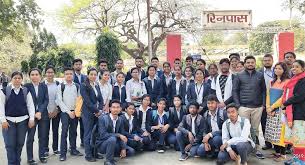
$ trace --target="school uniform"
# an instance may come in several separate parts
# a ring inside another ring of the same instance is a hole
[[[117,117],[115,120],[112,114],[107,114],[99,117],[98,122],[98,135],[97,142],[99,146],[99,149],[101,153],[106,155],[106,162],[114,163],[114,156],[119,156],[120,152],[122,149],[126,149],[126,152],[127,156],[131,156],[135,154],[135,153],[134,149],[128,146],[127,145],[127,144],[120,140],[119,136],[127,133],[124,130],[124,128],[123,121],[121,117]]]
[[[178,132],[176,132],[176,136],[178,144],[179,145],[181,154],[186,154],[185,150],[185,146],[190,143],[188,139],[188,135],[190,131],[194,137],[194,142],[190,150],[190,156],[192,156],[192,157],[197,155],[197,151],[201,142],[202,142],[203,136],[205,136],[205,130],[204,117],[199,114],[198,114],[194,117],[191,116],[191,114],[187,114],[189,115],[185,115],[182,120],[178,127]]]
[[[157,101],[161,96],[161,82],[160,78],[159,78],[156,76],[152,79],[149,77],[144,78],[143,81],[145,83],[146,91],[147,89],[147,94],[149,94],[151,98],[151,102],[155,104],[157,103]]]
[[[92,85],[85,83],[83,83],[80,88],[80,93],[83,99],[82,112],[82,119],[84,126],[84,145],[86,157],[86,159],[90,159],[97,155],[92,155],[93,148],[92,148],[90,144],[90,140],[92,135],[92,130],[97,123],[98,118],[95,115],[95,113],[99,113],[98,112],[103,110],[103,98],[100,89],[98,85]]]
[[[13,86],[8,86],[0,91],[0,119],[1,123],[5,122],[9,122],[9,128],[6,130],[2,129],[2,133],[4,140],[6,150],[7,154],[7,165],[21,165],[21,155],[28,127],[28,121],[30,120],[34,121],[35,109],[34,103],[32,97],[27,88],[23,87],[17,88]]]
[[[175,77],[172,82],[171,84],[170,91],[171,91],[170,98],[170,104],[171,102],[170,106],[173,106],[173,98],[176,94],[177,95],[181,96],[182,100],[182,104],[185,105],[185,98],[186,92],[185,85],[187,85],[183,83],[185,83],[183,76],[180,80],[175,79],[177,78]]]
[[[112,96],[112,100],[117,99],[115,100],[120,100],[122,108],[123,107],[125,107],[127,103],[126,98],[127,100],[126,87],[123,83],[120,87],[118,84],[119,83],[115,83],[114,87],[113,85]]]
[[[38,112],[42,113],[41,114],[41,118],[40,120],[36,120],[36,122],[38,126],[38,143],[39,147],[38,151],[40,160],[46,157],[45,153],[47,152],[45,146],[49,145],[47,144],[46,144],[48,137],[48,125],[49,121],[48,112],[47,108],[49,100],[48,93],[48,89],[45,83],[41,83],[37,86],[31,83],[27,83],[29,84],[25,84],[25,86],[31,94],[34,102],[36,114]],[[36,131],[36,126],[32,127],[34,128],[28,128],[27,140],[26,143],[27,155],[28,161],[34,160],[33,159],[33,147],[34,139]]]
[[[157,76],[160,78],[163,74],[163,70],[162,70],[159,68],[157,68]]]
[[[204,116],[206,128],[205,132],[209,134],[210,136],[210,138],[208,142],[211,147],[211,149],[210,151],[206,151],[204,145],[205,144],[201,144],[198,149],[197,155],[203,157],[208,156],[213,157],[217,156],[219,150],[222,144],[222,126],[225,120],[226,121],[227,120],[227,116],[226,111],[225,111],[221,109],[217,109],[215,115],[213,116],[210,112],[210,111],[205,112]]]
[[[168,108],[170,104],[171,105],[170,101],[171,95],[171,86],[174,76],[175,75],[171,74],[167,76],[164,74],[160,77],[161,81],[161,97],[166,99],[167,101],[167,106]]]
[[[183,102],[183,106],[184,104],[185,106],[189,104],[187,97],[187,91],[190,84],[194,83],[194,79],[192,76],[191,79],[187,80],[186,77],[183,82],[182,87],[181,94]]]
[[[202,116],[207,109],[207,97],[210,93],[211,95],[211,88],[209,84],[208,83],[204,83],[200,85],[195,82],[191,84],[190,84],[187,91],[187,98],[189,103],[193,102],[197,102],[202,108],[202,112],[201,110],[200,113]]]
[[[139,75],[139,77],[142,81],[145,77],[147,77],[146,73],[144,69],[141,69],[141,71]],[[125,79],[125,83],[126,82],[132,79],[132,76],[130,70],[129,70],[126,75]]]
[[[139,151],[142,149],[143,145],[143,140],[137,141],[134,140],[135,135],[136,136],[141,137],[141,133],[144,131],[142,131],[137,123],[138,123],[136,118],[132,115],[133,116],[130,116],[126,113],[124,113],[121,117],[123,121],[123,126],[126,133],[126,135],[125,135],[128,139],[127,145],[133,148],[134,150]]]
[[[127,102],[131,102],[134,103],[136,107],[140,106],[141,104],[141,100],[133,101],[132,98],[134,96],[138,97],[142,97],[144,94],[148,94],[147,93],[146,87],[144,82],[140,80],[138,81],[137,81],[132,78],[131,80],[130,78],[130,80],[126,82],[126,93],[127,97],[126,100]]]
[[[74,78],[73,82],[79,85],[80,86],[87,78],[87,76],[83,74],[77,74],[75,71],[74,73]],[[84,143],[84,128],[81,117],[79,119],[80,129],[80,133],[81,145],[85,144]]]
[[[186,110],[182,106],[179,111],[179,113],[175,107],[171,107],[169,110],[169,123],[170,125],[168,137],[167,139],[168,143],[174,145],[176,150],[178,151],[179,149],[179,145],[177,143],[176,134],[177,133],[173,131],[175,130],[173,129],[178,128],[179,125],[182,120],[183,116],[184,116],[188,114]]]

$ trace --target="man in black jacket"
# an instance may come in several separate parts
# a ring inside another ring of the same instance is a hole
[[[245,70],[237,74],[233,84],[233,99],[236,105],[240,106],[239,111],[239,115],[246,118],[250,120],[251,125],[256,133],[257,138],[259,134],[259,127],[261,120],[262,111],[265,104],[266,92],[266,87],[263,73],[255,71],[256,61],[255,57],[251,56],[247,56],[244,61],[245,63]],[[263,160],[264,156],[261,153],[257,152],[257,157]],[[258,144],[258,137],[256,140],[256,144]]]

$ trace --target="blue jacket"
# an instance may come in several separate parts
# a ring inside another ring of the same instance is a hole
[[[123,86],[121,90],[121,96],[119,92],[119,87],[115,85],[116,86],[113,86],[112,96],[112,100],[117,99],[115,100],[120,100],[121,103],[124,107],[126,104],[126,97],[127,99],[126,90],[126,86]]]
[[[130,139],[133,139],[135,135],[139,135],[139,136],[142,134],[142,130],[141,130],[139,125],[138,124],[137,120],[134,116],[132,122],[132,124],[133,126],[131,132],[129,132],[129,122],[125,115],[126,114],[119,116],[122,118],[124,130],[126,134],[125,136]]]
[[[157,110],[150,110],[152,111],[147,111],[147,116],[146,121],[147,119],[146,126],[146,130],[149,132],[153,132],[152,130],[152,126],[157,126],[159,124],[159,120],[160,116],[158,115]],[[169,124],[168,113],[167,115],[165,111],[163,112],[165,113],[162,117],[163,125]]]
[[[82,112],[82,116],[90,117],[94,117],[94,113],[96,113],[100,112],[98,111],[103,109],[103,100],[100,89],[97,85],[95,87],[97,91],[98,95],[97,97],[92,86],[85,83],[82,83],[80,88],[80,92],[83,99]]]
[[[151,80],[148,79],[148,77],[144,78],[143,81],[144,81],[147,92],[147,94],[149,94],[151,98],[152,103],[157,103],[157,101],[161,96],[161,82],[160,78],[156,77],[158,78],[154,79],[154,87],[152,90],[152,85]]]
[[[86,80],[87,76],[83,74],[81,74],[81,82],[79,82],[79,80],[77,76],[76,77],[76,73],[74,73],[74,81],[73,79],[74,83],[76,83],[80,85]]]
[[[203,107],[203,112],[202,110],[201,116],[207,109],[207,97],[210,93],[211,95],[211,88],[209,84],[208,83],[204,83],[203,88],[203,98],[201,106]],[[193,83],[191,83],[188,88],[187,93],[187,98],[190,104],[192,102],[196,102],[197,100],[197,94],[195,86],[195,82]]]
[[[172,75],[172,78],[168,85],[166,83],[166,79],[164,75],[164,74],[160,77],[161,83],[161,96],[162,98],[166,98],[167,100],[168,105],[170,105],[171,91],[171,85],[173,81],[174,75]]]
[[[138,109],[137,109],[134,114],[134,118],[137,120],[137,124],[139,127],[140,129],[141,127],[141,126],[143,118],[143,112]],[[146,112],[146,119],[145,124],[146,122],[147,124],[148,115],[151,110],[152,109],[148,109]],[[141,135],[143,132],[142,130]],[[146,124],[145,125],[146,128]]]
[[[195,130],[196,134],[195,137],[195,143],[200,144],[202,142],[203,136],[207,135],[206,134],[205,130],[206,130],[205,126],[205,122],[204,117],[198,114],[195,120]],[[182,133],[186,135],[190,132],[192,132],[192,121],[191,114],[189,114],[184,116],[180,124],[179,125],[178,130],[182,132]]]
[[[182,97],[182,104],[185,105],[185,97],[187,93],[186,84],[186,80],[181,80],[179,87],[179,93],[177,93],[176,88],[176,82],[177,84],[176,80],[173,79],[170,89],[171,92],[170,97],[171,104],[169,105],[173,106],[173,97],[176,95],[178,95]]]
[[[177,111],[175,107],[171,107],[170,109],[169,107],[169,118],[170,130],[172,130],[173,132],[174,128],[178,128],[179,125],[183,118],[183,116],[187,115],[188,113],[186,109],[182,107],[181,108],[180,112],[179,110],[180,116],[180,118],[178,118]]]
[[[28,83],[24,85],[29,91],[31,93],[35,107],[36,112],[41,112],[42,119],[45,120],[49,120],[47,107],[49,102],[48,89],[47,85],[44,83],[39,83],[38,90],[38,94],[36,98],[36,94],[35,89],[32,83]]]
[[[227,114],[225,110],[218,110],[216,116],[217,114],[217,123],[219,130],[219,131],[212,132],[211,120],[211,116],[208,112],[207,110],[204,115],[206,128],[205,132],[208,133],[212,133],[213,137],[216,136],[221,136],[222,134],[222,126],[224,122],[228,119]]]

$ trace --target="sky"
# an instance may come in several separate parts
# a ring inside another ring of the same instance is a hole
[[[282,5],[283,0],[202,0],[202,3],[207,4],[207,10],[252,10],[252,22],[254,26],[256,26],[261,23],[268,21],[277,20],[289,19],[289,11],[284,11]],[[73,34],[68,32],[63,28],[59,24],[56,14],[63,4],[69,4],[69,0],[36,0],[36,1],[45,14],[44,19],[44,25],[50,32],[54,33],[59,43],[68,43],[73,41],[83,43],[87,41],[82,37],[77,37]]]

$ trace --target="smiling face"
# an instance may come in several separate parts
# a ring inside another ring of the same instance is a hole
[[[89,72],[88,77],[88,78],[90,82],[95,82],[97,77],[97,71],[95,70],[93,70]]]
[[[248,70],[255,70],[256,63],[255,59],[247,59],[245,62],[245,68]]]
[[[41,76],[39,72],[40,71],[34,70],[32,72],[31,70],[30,77],[30,78],[33,83],[37,83],[41,81]]]
[[[294,75],[297,75],[304,72],[304,68],[297,62],[294,62],[292,66],[291,70]]]
[[[274,69],[274,72],[276,76],[282,76],[284,72],[284,70],[281,65],[276,65]]]
[[[110,108],[111,114],[114,115],[118,115],[121,111],[121,107],[120,103],[112,103],[111,107]]]
[[[46,70],[46,78],[49,80],[53,80],[54,78],[55,73],[53,69],[52,68],[48,68],[50,69]]]

